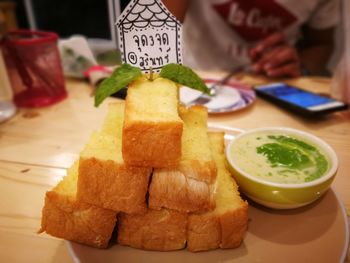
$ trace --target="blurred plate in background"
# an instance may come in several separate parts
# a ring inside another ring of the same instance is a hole
[[[202,105],[208,108],[208,112],[212,114],[232,112],[245,108],[249,106],[254,102],[256,97],[254,91],[251,87],[231,78],[225,85],[218,88],[215,96],[210,97],[197,90],[191,89],[187,87],[181,87],[180,92],[180,99],[183,104],[188,105],[196,105],[194,104]],[[209,87],[219,81],[218,79],[206,79],[205,82],[207,85]]]

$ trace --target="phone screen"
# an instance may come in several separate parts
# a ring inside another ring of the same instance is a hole
[[[272,96],[277,97],[280,99],[290,103],[295,104],[299,106],[307,108],[336,101],[336,100],[316,94],[312,93],[293,87],[287,85],[282,83],[277,83],[279,84],[275,84],[267,86],[260,86],[259,89]]]
[[[319,95],[315,93],[306,91],[302,89],[296,87],[290,86],[284,83],[275,83],[271,84],[261,85],[255,87],[257,94],[286,108],[292,109],[300,113],[305,114],[327,113],[339,110],[343,110],[349,108],[346,104],[340,101],[334,99]]]

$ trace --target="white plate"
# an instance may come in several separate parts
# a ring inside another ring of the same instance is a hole
[[[90,263],[105,262],[179,262],[183,263],[230,262],[304,262],[314,263],[343,262],[347,254],[349,243],[349,229],[347,216],[343,205],[332,187],[324,196],[317,201],[305,207],[291,210],[274,210],[263,207],[249,200],[249,226],[242,245],[235,249],[220,249],[204,252],[191,253],[186,250],[166,252],[145,251],[113,244],[107,249],[98,249],[67,241],[67,245],[74,262]],[[210,130],[225,131],[225,141],[229,140],[242,131],[239,129],[213,125],[209,125]]]
[[[195,102],[203,93],[199,91],[185,87],[181,87],[180,92],[180,100],[184,105],[200,104],[208,108],[208,112],[212,114],[225,113],[237,111],[247,107],[252,104],[255,100],[256,96],[254,90],[250,87],[236,80],[232,79],[223,86],[217,90],[217,94],[213,97],[206,96],[210,101],[203,103]],[[205,81],[208,86],[212,85],[218,81],[217,79],[206,79]]]

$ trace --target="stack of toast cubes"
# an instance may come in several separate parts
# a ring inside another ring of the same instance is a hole
[[[224,133],[208,132],[206,107],[194,106],[187,108],[179,104],[179,88],[174,82],[160,77],[152,80],[142,77],[130,84],[125,102],[111,103],[101,130],[93,133],[90,139],[81,152],[80,157],[67,172],[67,176],[55,187],[46,193],[45,203],[42,213],[41,231],[57,237],[100,248],[106,248],[110,242],[142,249],[164,251],[176,250],[186,248],[191,251],[202,251],[219,248],[234,248],[240,245],[247,227],[247,204],[239,195],[238,188],[227,167],[224,151]],[[115,240],[110,240],[116,227],[117,233]]]

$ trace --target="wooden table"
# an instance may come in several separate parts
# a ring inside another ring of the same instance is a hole
[[[39,235],[35,234],[40,225],[41,211],[43,204],[45,192],[57,183],[65,174],[65,169],[69,167],[76,158],[92,131],[99,128],[107,111],[107,102],[97,109],[93,107],[93,101],[91,95],[91,88],[87,83],[77,80],[67,80],[66,85],[69,92],[69,98],[58,104],[44,109],[26,110],[20,110],[14,118],[0,125],[0,262],[72,262],[65,245],[64,241],[44,234]],[[280,109],[258,98],[253,106],[235,113],[211,116],[209,122],[245,129],[267,126],[286,126],[310,132],[322,138],[330,144],[338,154],[340,165],[338,174],[333,185],[344,204],[348,215],[350,214],[350,112],[348,111],[331,115],[320,120],[303,119]],[[330,84],[328,79],[317,78],[311,79],[301,78],[290,82],[301,87],[320,92],[329,92]],[[250,84],[255,83],[265,82],[266,80],[252,76],[238,75],[242,81]]]

